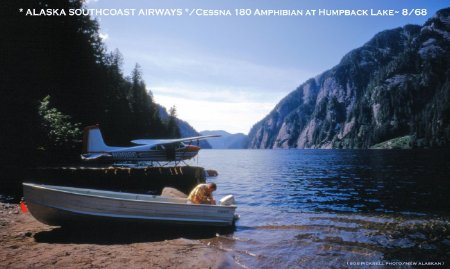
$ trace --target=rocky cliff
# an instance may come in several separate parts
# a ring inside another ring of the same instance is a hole
[[[422,26],[409,25],[379,33],[363,46],[346,54],[338,65],[316,77],[308,80],[287,96],[262,120],[253,126],[249,134],[249,148],[368,148],[373,145],[398,137],[410,136],[410,147],[450,147],[450,7],[439,11]]]

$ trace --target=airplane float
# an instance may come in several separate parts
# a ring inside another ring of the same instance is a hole
[[[200,147],[190,144],[192,142],[214,137],[218,137],[221,135],[212,135],[191,137],[175,139],[142,139],[134,140],[130,141],[137,146],[123,147],[109,146],[105,144],[99,126],[89,126],[84,129],[82,154],[81,155],[82,160],[87,161],[94,161],[111,162],[115,164],[128,164],[132,163],[137,164],[143,163],[153,165],[153,162],[159,163],[162,162],[174,162],[176,163],[193,158],[198,154]],[[183,142],[190,142],[188,145]]]

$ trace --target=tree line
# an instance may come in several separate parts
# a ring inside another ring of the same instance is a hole
[[[124,74],[122,68],[123,57],[118,50],[109,52],[100,38],[98,21],[88,16],[27,16],[19,9],[72,9],[85,8],[82,0],[10,0],[2,2],[0,35],[2,39],[0,46],[1,127],[0,160],[3,166],[15,164],[36,164],[49,163],[63,158],[69,161],[78,160],[81,149],[81,131],[84,125],[100,124],[107,143],[123,145],[136,138],[179,137],[179,130],[175,123],[176,109],[171,109],[172,113],[168,121],[162,121],[159,115],[159,108],[154,102],[152,93],[147,87],[142,77],[142,71],[138,63],[128,77]]]

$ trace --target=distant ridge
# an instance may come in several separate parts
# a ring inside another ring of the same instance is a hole
[[[176,122],[180,130],[181,136],[182,137],[187,137],[198,136],[200,135],[188,122],[181,120],[177,118]],[[169,113],[167,112],[166,108],[158,104],[157,104],[159,111],[159,115],[162,121],[166,121],[169,117]],[[215,139],[216,138],[213,138],[209,140],[203,140],[199,141],[199,146],[204,149],[210,149],[212,144],[208,143]]]
[[[209,140],[208,141],[214,150],[215,149],[238,149],[247,148],[248,142],[248,137],[244,134],[240,133],[232,134],[222,130],[218,130],[212,131],[206,130],[208,131],[201,131],[200,134],[205,135],[221,135],[221,137],[216,138]]]

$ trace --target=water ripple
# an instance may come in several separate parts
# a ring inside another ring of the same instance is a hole
[[[352,150],[204,150],[198,164],[219,171],[219,177],[210,179],[218,184],[217,196],[233,193],[238,203],[238,212],[241,216],[234,233],[216,238],[215,245],[233,252],[238,262],[249,268],[303,268],[348,267],[347,261],[444,261],[449,263],[450,243],[450,200],[447,195],[450,191],[450,163],[448,151],[375,151]]]

